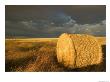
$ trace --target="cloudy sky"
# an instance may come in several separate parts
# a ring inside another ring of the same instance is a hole
[[[65,5],[46,5],[48,6],[40,5],[31,5],[33,6],[25,5],[26,6],[20,5],[6,5],[5,8],[5,23],[6,33],[5,31],[6,36],[12,36],[35,37],[57,37],[62,33],[72,33],[85,34],[89,34],[97,36],[105,36],[106,34],[106,6],[102,5]]]

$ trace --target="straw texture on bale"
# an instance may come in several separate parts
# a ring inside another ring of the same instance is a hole
[[[91,65],[98,64],[102,62],[102,57],[101,48],[98,43],[95,37],[90,35],[80,34],[69,34],[65,33],[61,35],[58,40],[57,45],[57,56],[58,62],[62,64],[66,67],[71,68],[78,68],[85,67],[89,65]]]

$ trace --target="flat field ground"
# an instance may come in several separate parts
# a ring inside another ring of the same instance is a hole
[[[8,72],[74,72],[87,71],[91,71],[95,72],[99,71],[104,72],[106,71],[106,38],[104,37],[96,37],[99,43],[102,48],[103,58],[103,62],[101,64],[97,65],[89,66],[82,68],[74,69],[70,69],[66,68],[62,65],[57,62],[56,50],[56,46],[58,38],[33,38],[17,39],[6,39],[5,42],[5,71]]]

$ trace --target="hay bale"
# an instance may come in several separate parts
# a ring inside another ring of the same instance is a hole
[[[85,67],[89,65],[91,65],[98,64],[102,62],[102,57],[101,48],[97,41],[95,37],[89,35],[81,34],[69,34],[65,33],[61,35],[58,40],[57,45],[57,56],[58,62],[69,68],[78,68]]]

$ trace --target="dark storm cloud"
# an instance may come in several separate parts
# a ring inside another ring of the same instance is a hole
[[[81,5],[71,6],[72,5],[68,6],[42,6],[38,5],[40,6],[6,6],[6,19],[9,20],[7,19],[12,20],[28,20],[33,19],[31,20],[44,19],[48,19],[49,16],[54,16],[54,14],[57,14],[62,12],[67,14],[68,15],[69,15],[79,23],[90,23],[99,22],[100,20],[104,20],[105,18],[105,13],[106,15],[105,10],[106,12],[105,6],[99,6],[101,5],[97,6],[96,5],[92,6],[79,6]]]
[[[5,15],[6,21],[5,26],[6,24],[6,36],[21,36],[38,37],[55,37],[62,33],[66,32],[71,33],[81,33],[90,34],[98,36],[105,36],[106,32],[106,14],[106,10],[105,6],[101,5],[103,6],[98,5],[100,6],[93,5],[95,6],[82,6],[79,5],[75,6],[6,6]]]

